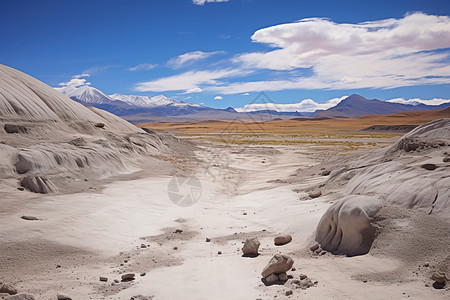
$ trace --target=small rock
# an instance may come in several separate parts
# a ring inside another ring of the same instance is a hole
[[[288,280],[288,276],[286,272],[285,272],[278,274],[278,277],[280,281],[286,281]]]
[[[242,249],[244,257],[245,256],[256,256],[259,254],[258,251],[260,244],[259,240],[257,238],[254,238],[250,239],[246,239],[246,240]]]
[[[96,123],[94,126],[98,128],[104,128],[105,126],[105,124],[103,123]]]
[[[206,238],[206,242],[210,242],[212,240],[210,238]]]
[[[425,263],[423,266],[425,267],[429,267],[429,263]]]
[[[102,277],[102,276],[98,279],[103,282],[107,282],[108,280],[108,278],[106,277]]]
[[[443,162],[450,162],[450,156],[443,158]]]
[[[56,265],[56,268],[61,268],[61,265]]]
[[[219,250],[217,254],[220,255],[223,253],[220,251]]]
[[[293,265],[294,261],[292,258],[286,255],[277,254],[272,257],[272,258],[263,270],[261,274],[264,278],[265,278],[271,274],[279,274],[287,271],[291,269]]]
[[[315,242],[310,246],[310,250],[314,252],[315,251],[319,248],[320,248],[320,244],[316,242]]]
[[[183,231],[184,230],[177,229],[173,232],[176,233],[182,233]]]
[[[440,272],[435,272],[431,277],[431,279],[440,284],[441,284],[445,285],[447,280],[445,274],[446,273]]]
[[[312,192],[311,192],[307,195],[311,198],[317,198],[321,196],[322,195],[321,191],[314,191]]]
[[[125,274],[121,276],[122,281],[131,281],[135,279],[135,274],[133,273],[127,273],[129,274]]]
[[[294,267],[290,270],[294,272],[295,270],[296,272],[296,268]]]
[[[324,250],[320,247],[314,251],[316,254],[319,254]]]
[[[144,244],[141,244],[141,248],[146,248],[148,247]]]
[[[21,218],[25,220],[34,221],[39,220],[37,217],[31,216],[22,216]]]
[[[326,254],[328,252],[326,251],[321,251],[320,254],[322,256]]]
[[[284,293],[286,294],[284,295],[289,296],[293,294],[293,291],[291,290],[289,290]]]
[[[17,289],[10,285],[0,283],[0,293],[7,293],[5,294],[13,295],[17,294]]]
[[[64,294],[62,294],[58,293],[57,295],[57,299],[60,300],[72,300],[72,298]]]
[[[146,273],[144,272],[142,273],[140,273],[140,275],[141,277],[146,276]]]
[[[120,283],[120,282],[117,278],[116,280],[115,278],[114,283]]]
[[[421,167],[427,170],[432,171],[438,168],[435,164],[427,163],[429,164],[425,164],[421,165]]]
[[[327,170],[323,171],[321,174],[322,176],[326,176],[330,175],[331,171]]]
[[[175,247],[172,249],[177,250],[178,250],[178,247]]]
[[[292,241],[292,236],[290,235],[281,235],[274,238],[274,244],[278,246],[284,245]]]
[[[22,191],[26,190],[23,188],[25,187],[17,187],[17,190]]]
[[[272,274],[268,276],[265,279],[265,280],[267,284],[271,284],[275,283],[279,281],[278,276],[274,274]]]
[[[247,215],[247,212],[244,212],[243,215]]]
[[[300,274],[300,280],[304,280],[304,279],[308,278],[307,275],[303,274]]]

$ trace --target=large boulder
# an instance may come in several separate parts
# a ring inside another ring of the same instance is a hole
[[[369,196],[350,195],[336,202],[330,206],[321,219],[317,227],[316,234],[316,241],[319,242],[323,249],[334,254],[345,254],[348,256],[362,255],[368,253],[374,240],[376,231],[371,223],[371,219],[381,208],[381,204],[378,198]]]
[[[275,254],[263,270],[261,274],[264,278],[265,278],[272,274],[276,274],[277,275],[286,272],[292,268],[294,261],[292,258],[286,255],[279,254]]]
[[[292,241],[292,236],[290,235],[280,235],[274,238],[274,244],[278,246],[284,245],[287,244]]]

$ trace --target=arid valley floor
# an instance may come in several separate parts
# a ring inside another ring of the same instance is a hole
[[[346,125],[350,120],[334,120],[332,131],[326,121],[317,121],[315,126],[303,126],[301,121],[281,121],[274,124],[203,122],[196,124],[145,124],[151,128],[172,128],[172,133],[194,144],[192,154],[158,156],[159,162],[142,166],[142,170],[102,180],[91,179],[77,183],[78,191],[41,195],[17,190],[15,186],[2,184],[0,281],[12,284],[20,291],[32,294],[39,299],[54,299],[58,293],[68,295],[74,299],[196,299],[400,299],[448,299],[448,289],[433,289],[432,273],[442,267],[449,252],[450,227],[447,220],[423,212],[392,206],[385,206],[376,217],[377,237],[368,255],[349,257],[327,253],[316,254],[309,250],[318,222],[329,206],[341,197],[340,189],[325,184],[329,176],[323,171],[332,171],[366,153],[392,144],[403,135],[397,132],[367,132],[359,130],[383,120],[374,118],[369,125],[359,119],[360,127]],[[289,255],[295,261],[287,282],[266,286],[261,279],[261,271],[275,253]],[[192,194],[196,203],[185,207],[174,204],[169,195],[173,178],[198,178],[195,195],[189,182],[180,187],[178,195]],[[259,238],[261,245],[258,257],[243,257],[241,248],[245,239]],[[315,285],[307,289],[298,288],[293,282],[305,273]],[[280,234],[290,234],[293,241],[283,246],[274,246],[273,238]],[[402,116],[403,124],[423,124],[429,119]],[[127,273],[135,274],[135,280],[123,282],[121,276]],[[307,193],[321,190],[321,196],[313,199]],[[24,220],[20,216],[34,216],[37,220]],[[107,277],[107,282],[99,281],[99,277]]]

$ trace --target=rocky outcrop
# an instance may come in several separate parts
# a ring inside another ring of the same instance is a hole
[[[273,274],[277,275],[286,272],[292,268],[294,261],[292,258],[286,255],[279,254],[275,254],[266,266],[261,273],[262,277],[266,278],[271,275]]]
[[[246,240],[242,249],[243,253],[243,256],[253,257],[259,255],[258,251],[260,244],[259,240],[256,238],[251,238],[253,239],[248,239]]]
[[[345,254],[349,256],[361,255],[368,253],[374,240],[376,231],[371,223],[371,219],[381,208],[381,204],[378,198],[367,196],[347,196],[331,205],[321,219],[317,227],[316,234],[316,241],[321,244],[321,248],[334,254]]]

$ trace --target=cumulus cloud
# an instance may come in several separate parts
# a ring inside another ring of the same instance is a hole
[[[62,92],[73,90],[81,86],[89,85],[92,84],[82,77],[88,77],[91,75],[88,73],[81,73],[83,74],[78,74],[73,76],[70,80],[66,82],[62,82],[58,84],[59,87],[54,88]]]
[[[189,89],[185,92],[183,94],[199,93],[203,91],[201,88],[191,88],[193,89]]]
[[[301,68],[312,69],[313,75],[309,77],[292,78],[282,81],[268,81],[235,83],[231,86],[234,92],[243,92],[248,85],[252,88],[246,91],[277,90],[293,88],[314,89],[328,88],[337,89],[364,88],[389,88],[422,84],[441,84],[450,82],[450,66],[447,61],[450,57],[448,50],[434,51],[436,50],[450,48],[450,18],[446,16],[437,16],[415,13],[400,19],[391,19],[353,24],[339,24],[326,19],[316,18],[304,19],[294,23],[278,25],[258,30],[251,36],[254,42],[266,44],[277,49],[267,52],[256,52],[239,55],[233,60],[249,68],[271,69],[285,71]],[[278,89],[270,83],[279,85]],[[268,83],[269,89],[264,88]]]
[[[128,69],[129,71],[133,71],[148,70],[153,69],[158,66],[156,64],[142,63]]]
[[[190,65],[198,61],[203,60],[214,55],[224,53],[223,51],[206,52],[200,51],[193,51],[195,52],[191,52],[185,53],[169,60],[167,64],[171,67],[175,69]]]
[[[227,2],[230,0],[193,0],[193,2],[192,0],[193,4],[199,5],[203,5],[208,2]]]
[[[297,103],[287,104],[264,103],[260,103],[248,104],[241,108],[236,108],[236,111],[241,112],[247,112],[263,110],[275,110],[281,112],[313,112],[317,110],[325,110],[335,106],[340,102],[348,96],[341,96],[343,97],[330,99],[323,103],[319,103],[311,99],[305,99]]]
[[[387,102],[395,103],[399,103],[403,104],[412,105],[424,104],[427,105],[440,105],[446,103],[450,103],[450,99],[432,98],[434,99],[425,100],[418,98],[414,98],[406,100],[402,98],[394,98],[396,99],[387,100]]]
[[[242,95],[247,96],[251,95],[248,93],[243,93]]]
[[[221,96],[216,96],[215,95],[214,100],[221,100],[224,98]]]
[[[231,77],[242,73],[240,70],[230,69],[223,69],[225,70],[205,71],[190,71],[183,73],[150,81],[139,83],[135,86],[135,90],[142,92],[152,91],[156,92],[171,91],[178,91],[182,90],[189,91],[189,90],[193,91],[200,89],[199,85],[215,85],[217,86],[221,84],[218,79]]]

